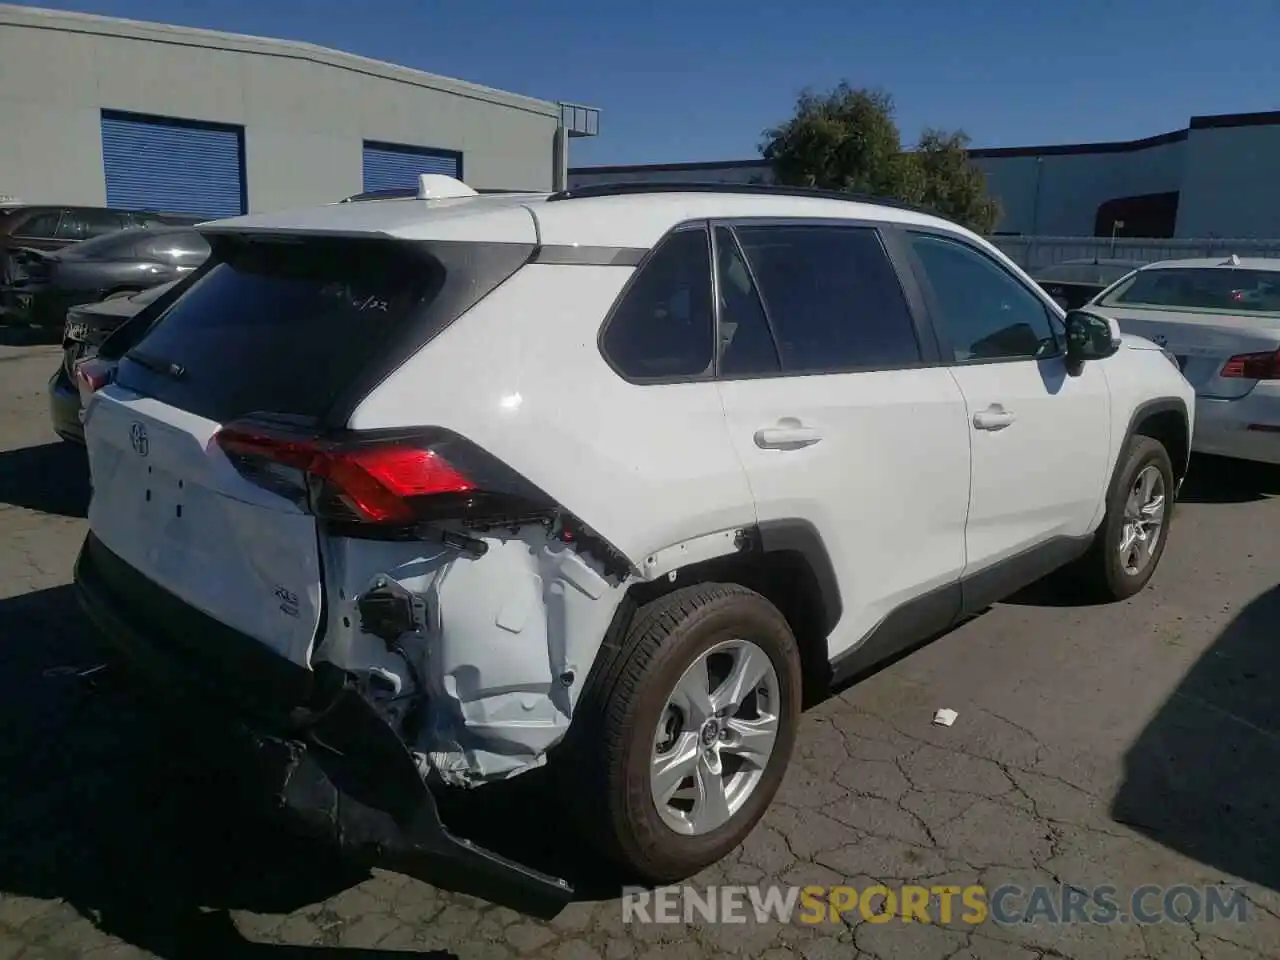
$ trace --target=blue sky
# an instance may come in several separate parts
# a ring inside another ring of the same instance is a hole
[[[546,99],[579,101],[602,108],[600,138],[574,141],[572,165],[756,158],[761,130],[787,116],[801,87],[830,87],[844,78],[858,86],[881,86],[895,97],[904,140],[912,140],[924,125],[965,129],[978,147],[1136,138],[1181,128],[1191,115],[1280,109],[1280,4],[1273,0],[1230,0],[1218,4],[1148,0],[795,0],[757,4],[719,0],[556,0],[310,0],[46,0],[41,6],[307,41]]]

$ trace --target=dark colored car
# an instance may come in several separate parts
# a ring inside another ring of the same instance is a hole
[[[97,367],[96,377],[108,378],[113,368],[117,354],[105,344],[114,334],[135,318],[145,324],[147,318],[140,316],[154,304],[157,309],[149,315],[155,316],[180,295],[183,280],[176,280],[128,297],[119,297],[99,302],[74,306],[68,312],[63,338],[63,359],[48,384],[52,423],[56,434],[63,439],[83,444],[84,438],[80,415],[84,399],[76,370],[82,363],[97,358],[101,348],[106,350]]]
[[[15,310],[15,293],[8,288],[23,277],[22,263],[28,251],[52,251],[131,227],[145,227],[166,225],[189,226],[208,218],[182,214],[62,205],[9,205],[0,207],[0,314]]]
[[[1032,272],[1033,279],[1065,310],[1077,309],[1083,306],[1112,284],[1143,265],[1145,261],[1093,258],[1066,261]]]
[[[209,256],[209,244],[197,231],[188,227],[165,227],[127,229],[79,243],[74,247],[47,254],[32,252],[22,264],[24,275],[11,286],[19,321],[50,329],[62,328],[70,307],[116,297],[124,297],[178,279],[196,269]]]

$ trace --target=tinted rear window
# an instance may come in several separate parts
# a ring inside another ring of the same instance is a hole
[[[1171,268],[1145,269],[1105,298],[1105,304],[1236,313],[1280,313],[1280,271],[1233,268]]]
[[[324,419],[345,392],[377,362],[390,371],[431,335],[499,284],[525,261],[529,249],[515,245],[435,244],[430,250],[384,241],[312,239],[282,243],[230,241],[228,237],[215,244],[215,265],[163,314],[119,366],[118,381],[124,387],[221,423],[256,412]],[[413,319],[427,310],[425,318],[414,343],[406,332]],[[182,368],[178,377],[156,371],[172,365]]]

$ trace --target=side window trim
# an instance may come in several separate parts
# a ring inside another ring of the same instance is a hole
[[[710,221],[705,218],[679,222],[658,238],[636,265],[608,310],[597,331],[597,350],[614,374],[627,383],[638,386],[656,386],[715,381],[715,373],[718,366],[718,308],[716,300],[713,230]],[[606,348],[606,334],[648,265],[669,239],[680,233],[701,230],[706,243],[709,262],[708,287],[712,295],[712,357],[705,370],[694,376],[649,377],[636,377],[622,370]]]
[[[782,353],[775,326],[765,299],[761,294],[759,282],[754,269],[738,238],[732,221],[712,220],[707,222],[712,244],[713,308],[715,327],[714,380],[725,380],[761,379],[788,375],[782,368]],[[727,230],[737,255],[748,275],[756,301],[765,319],[779,369],[775,371],[749,375],[742,374],[726,377],[721,374],[720,368],[723,340],[721,300],[721,286],[719,251],[717,236],[720,228]]]
[[[812,217],[754,217],[713,218],[709,222],[713,235],[716,226],[729,227],[757,290],[757,296],[764,310],[779,359],[782,355],[773,320],[749,259],[737,238],[737,228],[747,226],[782,227],[862,228],[875,231],[904,296],[921,357],[919,362],[889,366],[863,367],[847,371],[813,372],[781,372],[737,377],[731,379],[764,379],[774,377],[828,376],[900,370],[921,369],[944,365],[946,356],[915,275],[910,266],[912,256],[906,238],[898,224],[888,221],[858,218]],[[719,335],[718,302],[717,304],[717,339]]]
[[[988,253],[960,235],[930,227],[919,227],[911,225],[901,228],[904,255],[910,262],[930,318],[930,326],[938,342],[941,364],[948,366],[965,366],[1033,362],[1064,356],[1064,344],[1055,325],[1057,317],[1051,298],[1037,287],[1029,286]],[[939,320],[942,312],[923,264],[911,246],[909,238],[910,233],[949,242],[962,247],[983,259],[1036,300],[1044,311],[1046,324],[1055,343],[1055,353],[1038,356],[1021,356],[954,360],[954,345],[945,327]]]
[[[900,225],[887,223],[880,226],[882,241],[904,292],[915,328],[925,366],[945,366],[949,345],[934,320],[935,312],[930,310],[928,296],[920,280],[920,269],[905,229]]]

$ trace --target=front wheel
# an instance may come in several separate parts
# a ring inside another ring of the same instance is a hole
[[[1131,438],[1122,456],[1117,481],[1109,497],[1106,514],[1089,552],[1083,560],[1083,572],[1090,593],[1100,600],[1121,600],[1132,596],[1144,588],[1155,572],[1166,546],[1173,505],[1175,482],[1171,462],[1165,447],[1153,438],[1139,435]]]
[[[783,615],[766,598],[735,584],[704,584],[675,591],[639,609],[599,694],[598,712],[587,727],[579,800],[612,858],[638,880],[658,884],[680,881],[715,863],[741,843],[763,815],[778,790],[793,750],[801,703],[800,659],[795,639]]]

